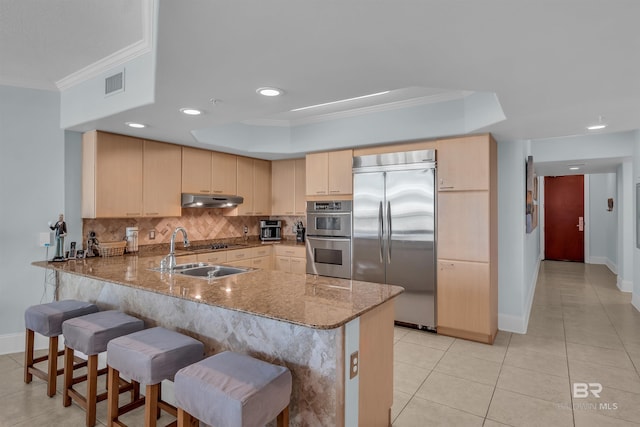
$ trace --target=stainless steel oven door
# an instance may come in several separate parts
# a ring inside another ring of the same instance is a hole
[[[351,278],[351,238],[345,238],[311,237],[307,236],[306,246],[307,250],[307,273],[317,275],[349,279]]]
[[[330,236],[351,237],[351,231],[352,227],[351,222],[351,212],[345,212],[321,213],[313,212],[307,212],[307,235],[316,236]]]

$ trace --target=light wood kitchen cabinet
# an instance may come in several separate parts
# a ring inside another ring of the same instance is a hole
[[[272,269],[271,263],[272,265],[272,257],[270,256],[263,256],[265,257],[261,257],[253,258],[251,260],[251,267],[256,268],[268,270]]]
[[[237,156],[225,153],[217,152],[211,152],[211,193],[214,194],[237,195]]]
[[[199,149],[188,147],[182,147],[182,193],[207,194],[211,194],[211,185],[212,177],[211,172],[212,165],[211,152],[206,150]]]
[[[307,197],[320,196],[343,195],[352,194],[353,190],[352,168],[353,150],[342,150],[330,152],[308,154],[306,157],[306,193]]]
[[[306,274],[306,254],[304,246],[276,245],[274,248],[274,269],[276,270],[288,272]]]
[[[95,131],[83,133],[82,144],[82,218],[108,218],[141,217],[143,212],[143,141],[137,138]]]
[[[272,161],[272,202],[271,215],[306,215],[306,190],[305,186],[306,176],[305,159],[290,159],[286,160]]]
[[[207,194],[218,194],[235,195],[237,191],[237,156],[225,153],[211,151],[182,146],[182,193]]]
[[[216,264],[227,263],[227,251],[216,251],[214,252],[209,252],[205,253],[197,254],[197,262],[204,262]]]
[[[271,208],[271,165],[269,161],[237,156],[237,194],[245,199],[242,203],[235,208],[226,210],[224,215],[231,216],[256,216],[260,215],[265,216],[270,214]]]
[[[488,343],[493,343],[497,330],[498,279],[497,228],[498,213],[497,208],[497,146],[490,134],[438,141],[437,155],[439,180],[438,201],[437,253],[438,257],[437,286],[437,331],[441,334]]]
[[[489,190],[490,186],[489,160],[490,150],[490,138],[486,135],[479,135],[475,136],[455,138],[438,141],[437,149],[438,191],[452,191]]]
[[[150,217],[176,217],[181,216],[181,147],[176,145],[144,140],[143,148],[143,216]]]

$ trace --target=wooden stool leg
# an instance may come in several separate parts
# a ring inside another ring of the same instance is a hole
[[[156,427],[157,416],[158,410],[158,399],[160,387],[160,383],[152,385],[146,385],[145,410],[145,427]]]
[[[198,427],[199,421],[190,414],[181,408],[179,406],[177,409],[177,427]]]
[[[288,427],[289,425],[289,406],[286,406],[277,417],[277,427]]]
[[[25,352],[24,375],[24,382],[29,384],[32,380],[32,375],[28,370],[33,366],[34,352],[34,331],[26,328],[25,341]]]
[[[91,355],[88,357],[87,368],[87,389],[86,400],[87,404],[86,413],[86,427],[93,427],[96,422],[97,387],[98,355]]]
[[[158,383],[157,402],[160,402],[162,399],[162,383]],[[162,411],[160,407],[158,405],[157,410],[156,419],[158,419],[161,417]]]
[[[119,371],[116,370],[109,366],[108,371],[108,393],[107,426],[112,427],[113,421],[117,420],[118,416],[119,396]]]
[[[56,393],[57,374],[58,344],[58,336],[54,336],[49,338],[48,362],[47,389],[47,395],[52,398]]]
[[[63,406],[67,407],[71,405],[71,398],[69,395],[69,391],[73,384],[73,370],[74,350],[66,346],[65,345],[64,362],[64,377],[63,400]]]

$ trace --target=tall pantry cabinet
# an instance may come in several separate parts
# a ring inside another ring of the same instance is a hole
[[[497,332],[498,289],[497,250],[497,146],[491,135],[486,134],[437,141],[438,183],[438,216],[437,237],[438,241],[437,302],[437,327],[438,333],[492,344]]]

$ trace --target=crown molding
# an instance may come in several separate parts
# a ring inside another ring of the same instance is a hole
[[[110,69],[121,66],[134,59],[152,51],[154,42],[155,4],[156,0],[142,0],[142,39],[75,72],[55,82],[56,86],[61,92],[83,82],[101,75]]]
[[[6,86],[17,87],[28,89],[51,91],[58,92],[58,90],[54,84],[48,81],[41,80],[19,79],[10,79],[4,78],[0,76],[0,85]]]
[[[290,120],[267,119],[263,119],[257,118],[259,119],[250,119],[242,121],[241,123],[246,125],[257,126],[263,126],[284,127],[291,127],[292,125]]]

